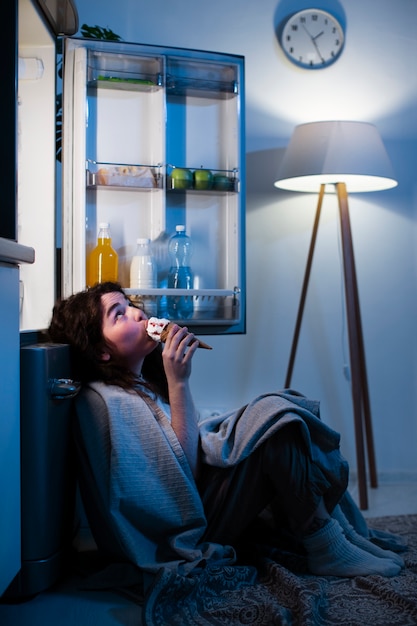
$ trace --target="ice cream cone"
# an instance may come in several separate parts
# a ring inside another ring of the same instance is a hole
[[[151,317],[148,321],[147,331],[150,337],[155,341],[159,341],[163,343],[166,341],[169,332],[173,325],[173,323],[165,319],[160,319]],[[196,341],[199,343],[199,348],[211,350],[213,348],[204,342],[203,342],[198,338],[194,338],[190,345]]]
[[[173,323],[169,322],[164,328],[161,333],[160,338],[161,342],[165,342],[167,338],[169,332],[173,325]],[[199,342],[199,348],[207,349],[211,350],[213,348],[207,344],[203,342],[200,339],[196,338],[190,343],[190,345],[197,341]]]

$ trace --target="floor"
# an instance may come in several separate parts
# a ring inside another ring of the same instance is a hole
[[[384,481],[380,480],[380,484],[377,489],[368,488],[368,509],[362,512],[365,518],[404,514],[417,514],[417,481],[408,480],[402,483],[386,480]],[[358,490],[356,482],[350,482],[349,491],[356,503],[359,503]]]
[[[73,579],[61,583],[52,589],[41,594],[28,601],[16,604],[0,604],[0,622],[1,626],[88,626],[141,626],[141,614],[140,607],[127,598],[114,593],[95,591],[79,590]],[[377,517],[387,515],[410,514],[417,514],[417,482],[408,481],[404,483],[387,482],[383,483],[376,489],[370,489],[368,493],[369,507],[363,514],[367,518]],[[356,501],[357,498],[357,486],[352,482],[349,490]]]

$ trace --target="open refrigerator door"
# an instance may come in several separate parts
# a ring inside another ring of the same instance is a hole
[[[193,313],[186,323],[201,333],[226,332],[245,332],[244,222],[243,57],[117,42],[107,42],[69,38],[65,40],[63,104],[64,113],[62,186],[63,190],[63,296],[85,289],[88,256],[96,244],[99,223],[110,223],[113,248],[117,251],[119,263],[118,280],[131,297],[146,296],[155,300],[159,316],[166,317],[168,299],[182,296],[193,300]],[[167,278],[170,267],[167,245],[178,224],[184,224],[193,242],[192,268],[194,277],[192,288],[185,291],[168,288]],[[138,238],[149,238],[158,267],[158,285],[139,292],[130,286],[130,267]],[[180,170],[188,172],[192,184],[186,188],[178,184],[177,174]],[[196,182],[202,170],[209,171],[212,183],[208,188]]]

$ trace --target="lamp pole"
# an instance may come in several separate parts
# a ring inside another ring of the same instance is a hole
[[[359,498],[360,509],[364,510],[368,508],[366,477],[365,448],[364,442],[366,441],[371,487],[377,487],[377,477],[370,406],[361,318],[354,254],[350,223],[346,183],[336,183],[338,199],[343,256],[345,295],[348,326],[350,362],[356,451]],[[323,198],[326,184],[321,184],[304,278],[285,382],[286,389],[290,386],[309,281]]]
[[[354,253],[350,223],[346,183],[336,183],[338,198],[342,243],[344,271],[344,278],[348,328],[351,375],[356,447],[359,495],[361,509],[368,509],[364,443],[365,438],[367,448],[371,487],[377,487],[377,478],[369,397],[365,355],[358,291]]]

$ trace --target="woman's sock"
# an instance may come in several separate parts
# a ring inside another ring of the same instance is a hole
[[[324,575],[348,577],[371,575],[378,575],[390,577],[397,575],[402,567],[388,558],[380,558],[361,549],[353,544],[346,538],[340,525],[335,519],[329,519],[321,529],[303,537],[303,544],[307,552],[308,564],[311,573],[318,575]]]
[[[358,534],[348,521],[339,505],[337,505],[333,511],[331,516],[338,521],[346,537],[351,543],[375,556],[393,561],[403,568],[405,566],[403,558],[392,551],[383,549],[377,546],[363,536]]]

